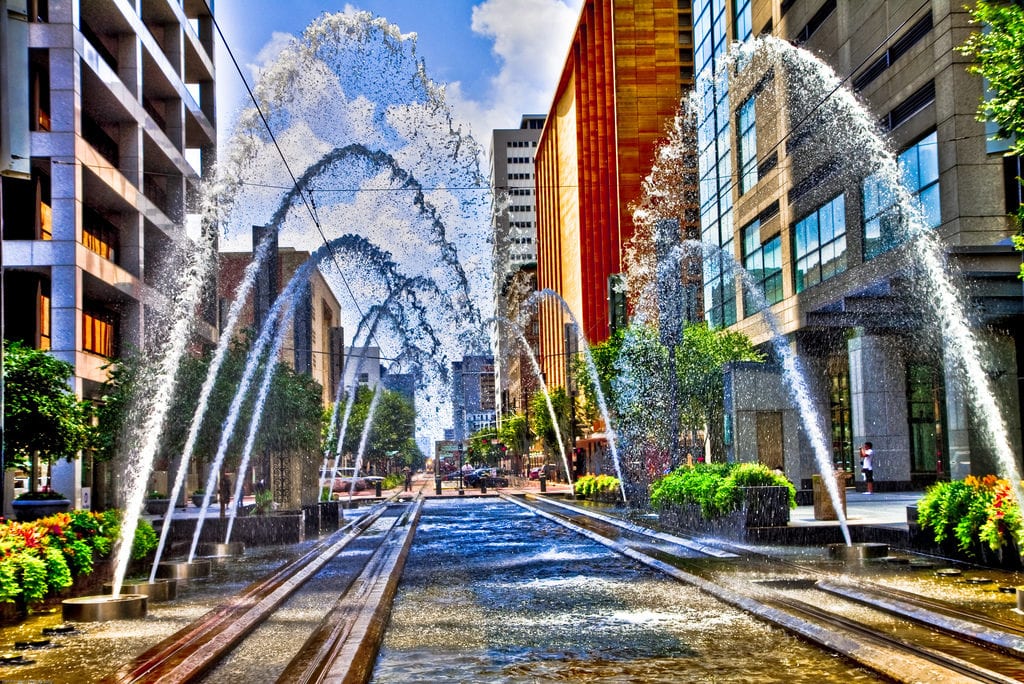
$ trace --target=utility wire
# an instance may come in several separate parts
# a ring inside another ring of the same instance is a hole
[[[244,86],[266,129],[268,134],[292,181],[293,188],[299,189],[297,180],[278,142],[262,109],[246,79],[242,70],[217,20],[208,0],[203,0],[215,28]],[[302,188],[299,193],[304,205],[309,213],[338,271],[340,277],[361,319],[365,318],[362,310],[345,276],[337,257],[324,232],[318,217],[312,194],[309,190]],[[371,330],[370,334],[374,341],[380,346]],[[309,192],[309,199],[305,196]]]

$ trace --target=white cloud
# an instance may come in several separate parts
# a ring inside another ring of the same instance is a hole
[[[450,84],[447,89],[448,99],[459,114],[471,123],[474,136],[486,146],[493,128],[517,128],[522,114],[545,114],[549,109],[554,91],[564,63],[583,0],[486,0],[473,8],[471,27],[474,33],[493,39],[493,51],[500,67],[499,73],[491,81],[489,93],[485,101],[475,101],[465,98],[458,82]]]
[[[275,61],[282,51],[295,40],[295,36],[289,33],[274,31],[271,36],[270,40],[266,42],[257,54],[253,63],[247,64],[249,72],[249,77],[253,83],[257,80],[260,71],[267,65]]]

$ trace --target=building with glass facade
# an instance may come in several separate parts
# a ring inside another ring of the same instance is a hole
[[[1020,162],[986,140],[986,127],[975,115],[984,92],[981,78],[966,72],[966,59],[956,49],[975,28],[958,4],[892,0],[698,0],[693,3],[697,85],[701,229],[704,245],[720,256],[704,259],[705,312],[710,323],[746,333],[777,362],[768,316],[773,317],[787,347],[795,351],[803,366],[815,414],[835,464],[858,474],[857,447],[866,440],[875,444],[875,479],[883,489],[916,486],[943,477],[1000,472],[968,399],[969,385],[932,313],[914,242],[905,231],[907,211],[896,205],[893,191],[861,152],[844,147],[848,127],[833,100],[852,90],[899,163],[904,188],[917,199],[923,225],[940,239],[946,264],[983,351],[984,364],[1016,451],[1020,454],[1019,341],[1024,311],[1017,273],[1021,258],[1010,245],[1014,226],[1008,215],[1020,205]],[[728,374],[726,456],[781,467],[792,481],[804,484],[819,470],[801,419],[776,365],[736,367]],[[818,92],[786,57],[792,44],[800,47],[835,71],[836,81]],[[730,44],[762,40],[762,49],[731,55]],[[732,264],[742,265],[755,287],[745,290]],[[782,39],[771,49],[760,35]]]

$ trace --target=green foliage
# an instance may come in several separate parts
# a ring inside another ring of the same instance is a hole
[[[255,492],[254,499],[254,514],[259,515],[265,515],[270,513],[273,509],[273,493],[268,489],[262,489]]]
[[[530,425],[532,432],[541,438],[543,447],[546,453],[553,456],[559,454],[558,440],[556,434],[555,425],[543,391],[538,391],[531,400]],[[550,391],[551,406],[556,417],[559,432],[564,442],[570,442],[570,419],[572,404],[571,399],[564,388],[558,387]]]
[[[49,590],[55,592],[73,585],[72,573],[64,552],[57,548],[51,547],[45,550],[46,577]],[[78,540],[75,543],[77,547],[76,554],[72,558],[84,558],[88,562],[76,563],[75,574],[88,574],[92,572],[92,551],[84,541]],[[85,568],[80,570],[79,566]]]
[[[997,139],[1013,139],[1008,154],[1024,156],[1024,98],[1020,97],[1024,89],[1024,7],[1020,3],[989,0],[978,0],[970,11],[971,22],[982,28],[973,33],[960,48],[961,53],[975,60],[968,68],[970,72],[981,76],[986,80],[987,92],[978,107],[979,120],[996,122],[998,128]],[[1014,239],[1014,246],[1019,251],[1024,251],[1024,239],[1018,234]],[[1024,221],[1024,207],[1019,207],[1017,214],[1018,228]],[[1019,274],[1024,279],[1024,264]]]
[[[932,530],[936,543],[941,544],[949,540],[955,540],[958,549],[970,556],[975,556],[978,542],[983,542],[996,551],[1013,541],[1024,553],[1024,533],[1020,508],[1014,500],[1009,483],[992,475],[982,478],[969,476],[962,481],[940,482],[929,488],[918,504],[918,522],[923,530]]]
[[[4,340],[4,433],[8,465],[27,465],[36,452],[49,463],[61,458],[71,460],[82,449],[88,446],[93,436],[90,426],[91,404],[78,400],[68,383],[73,373],[73,367],[43,351],[34,349],[14,340]]]
[[[741,487],[772,486],[786,486],[789,492],[789,504],[792,509],[796,506],[795,488],[786,478],[771,471],[761,464],[751,463],[730,464],[722,463],[703,463],[690,466],[682,466],[653,484],[651,490],[651,503],[654,508],[661,509],[673,504],[678,505],[690,503],[699,505],[703,516],[707,519],[724,515],[739,508],[742,502]]]
[[[528,454],[533,438],[529,424],[525,415],[519,413],[502,418],[501,426],[498,430],[498,438],[508,449],[511,454]]]
[[[605,474],[594,475],[590,474],[586,474],[577,479],[574,485],[574,492],[577,498],[590,499],[604,499],[617,498],[620,491],[620,481],[615,477]]]
[[[970,10],[971,22],[984,28],[970,35],[959,50],[976,61],[967,68],[971,72],[986,78],[990,95],[979,104],[979,119],[994,121],[999,127],[998,137],[1005,138],[1018,135],[1011,148],[1012,155],[1024,155],[1024,118],[1024,100],[1019,96],[1024,90],[1024,7],[1017,3],[988,0],[977,0],[974,9]]]
[[[414,439],[416,409],[406,396],[398,392],[383,389],[379,399],[364,456],[364,469],[376,464],[380,471],[386,471],[386,463],[393,454],[401,464],[416,468],[422,466],[424,459]],[[343,451],[352,454],[357,453],[362,434],[361,429],[354,426],[363,426],[367,418],[374,390],[362,385],[357,391],[343,445]]]
[[[382,489],[391,489],[399,487],[404,487],[404,474],[399,472],[393,472],[385,476],[382,485]]]
[[[738,487],[777,486],[787,487],[790,508],[796,508],[796,487],[784,476],[777,473],[762,464],[756,463],[739,463],[731,470],[730,475]]]

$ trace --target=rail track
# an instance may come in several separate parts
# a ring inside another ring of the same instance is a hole
[[[120,684],[167,683],[202,681],[234,681],[239,668],[234,659],[256,656],[261,681],[304,682],[325,681],[365,681],[368,676],[422,505],[421,498],[411,503],[381,503],[296,558],[146,651],[103,681]],[[319,614],[327,614],[303,639],[294,623],[288,625],[287,639],[275,639],[275,655],[270,655],[261,643],[247,644],[273,616],[290,602],[299,600],[320,575],[330,575],[322,582],[335,597]],[[285,658],[283,669],[275,663]],[[354,554],[344,552],[360,546]]]
[[[948,602],[853,578],[833,567],[825,568],[727,544],[719,545],[655,531],[627,521],[559,501],[527,495],[526,499],[506,498],[658,570],[704,590],[727,603],[750,612],[896,681],[963,682],[1024,682],[1024,630],[1020,624],[994,619]],[[696,552],[713,562],[693,559]]]

